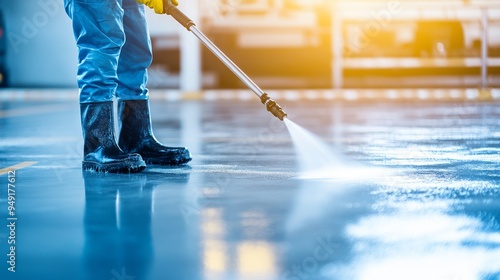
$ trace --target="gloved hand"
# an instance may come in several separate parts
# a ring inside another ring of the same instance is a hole
[[[159,14],[163,14],[165,12],[164,9],[164,5],[163,0],[137,0],[138,3],[147,5],[149,8],[154,9],[155,13]],[[176,0],[169,0],[172,4],[176,6],[178,5],[178,1]]]

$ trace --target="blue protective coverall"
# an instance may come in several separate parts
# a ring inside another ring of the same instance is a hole
[[[144,10],[144,5],[138,3],[134,0],[64,0],[65,9],[72,21],[74,34],[78,49],[78,70],[77,75],[80,92],[80,103],[103,102],[112,101],[116,93],[116,98],[120,100],[147,100],[149,96],[146,86],[147,78],[147,69],[152,61],[151,43]]]
[[[78,50],[78,70],[77,75],[80,92],[80,105],[82,129],[84,141],[84,154],[81,169],[101,172],[124,173],[140,172],[146,168],[146,164],[161,165],[182,165],[192,160],[189,150],[183,147],[169,147],[162,144],[155,138],[152,130],[147,87],[147,69],[152,61],[152,48],[143,5],[133,0],[64,0],[65,9],[72,21],[74,34]],[[115,137],[113,99],[117,97],[118,137]],[[151,6],[156,7],[152,1]]]

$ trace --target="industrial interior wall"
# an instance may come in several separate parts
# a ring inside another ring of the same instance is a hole
[[[77,52],[72,32],[71,22],[64,10],[63,0],[38,0],[20,1],[0,0],[0,8],[3,12],[5,24],[5,33],[7,41],[7,52],[6,61],[10,87],[76,87]]]

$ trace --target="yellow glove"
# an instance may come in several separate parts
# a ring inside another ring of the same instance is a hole
[[[164,0],[137,0],[138,3],[147,5],[149,8],[154,9],[155,13],[159,14],[163,14],[165,12],[164,9]],[[178,5],[178,1],[176,0],[169,0],[170,2],[171,3],[176,6]]]

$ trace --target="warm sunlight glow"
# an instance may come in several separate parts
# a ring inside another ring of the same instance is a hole
[[[276,259],[275,250],[271,244],[267,242],[262,241],[258,241],[252,242],[248,241],[238,245],[237,251],[238,253],[238,265],[239,271],[241,275],[261,275],[268,277],[276,272]]]
[[[206,276],[212,275],[215,273],[224,273],[227,268],[227,247],[222,237],[225,232],[225,227],[222,220],[222,213],[220,209],[210,208],[202,210],[202,228],[203,260]]]

